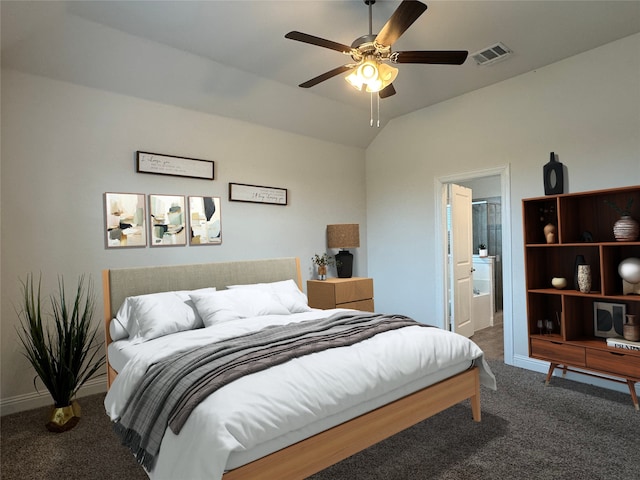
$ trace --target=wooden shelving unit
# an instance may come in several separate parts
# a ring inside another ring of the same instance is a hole
[[[640,186],[523,199],[522,204],[524,236],[527,315],[530,357],[550,362],[547,384],[556,368],[604,378],[627,384],[636,410],[640,409],[634,383],[640,382],[640,352],[607,347],[606,339],[594,335],[594,302],[608,302],[626,305],[626,313],[640,315],[640,295],[623,295],[622,280],[618,273],[618,264],[627,257],[640,257],[640,241],[620,242],[614,238],[613,225],[621,216],[606,203],[611,202],[624,208],[632,197],[637,219],[640,211]],[[574,287],[575,262],[578,255],[584,256],[585,262],[591,266],[592,285],[590,293],[582,293]],[[556,225],[556,243],[547,244],[543,229],[549,219]],[[552,277],[565,277],[568,283],[566,288],[559,290],[551,286]],[[538,329],[538,320],[554,320],[554,329],[550,332]]]

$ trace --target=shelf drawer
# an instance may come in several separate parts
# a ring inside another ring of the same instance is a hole
[[[585,348],[577,346],[550,341],[541,340],[533,338],[531,340],[531,356],[556,363],[567,364],[575,366],[586,366],[585,353]]]
[[[601,371],[619,375],[625,377],[640,378],[640,356],[629,354],[623,352],[589,349],[586,350],[586,366]]]

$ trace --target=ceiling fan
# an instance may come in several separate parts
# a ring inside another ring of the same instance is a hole
[[[309,88],[340,74],[352,71],[345,79],[358,90],[365,88],[367,92],[378,92],[379,98],[386,98],[396,93],[393,83],[399,70],[386,63],[440,64],[461,65],[467,59],[468,51],[392,51],[391,46],[427,9],[427,5],[415,0],[403,0],[377,35],[372,34],[372,6],[376,0],[363,0],[369,8],[369,34],[359,37],[349,46],[297,31],[292,31],[286,34],[286,38],[334,50],[350,56],[353,62],[338,67],[300,84],[301,88]]]

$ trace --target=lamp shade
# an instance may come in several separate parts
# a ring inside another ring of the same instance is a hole
[[[335,224],[333,225],[327,225],[327,238],[328,248],[341,248],[345,249],[352,248],[356,248],[360,246],[359,237],[359,224]]]

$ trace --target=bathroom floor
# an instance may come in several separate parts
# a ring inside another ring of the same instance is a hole
[[[487,359],[491,359],[504,360],[504,349],[503,324],[500,323],[495,326],[476,331],[471,338],[484,352]]]

